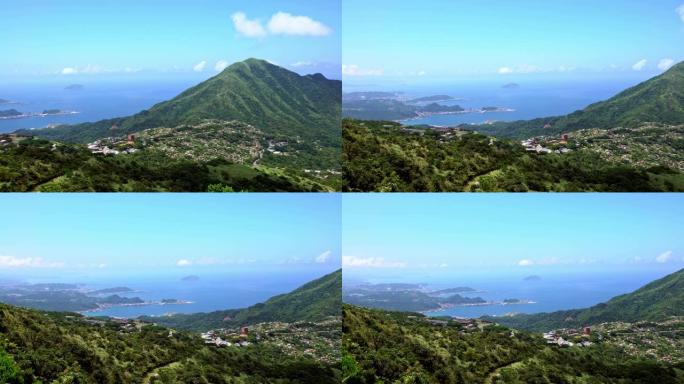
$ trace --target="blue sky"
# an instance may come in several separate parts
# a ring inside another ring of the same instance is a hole
[[[593,75],[647,78],[661,72],[672,64],[684,59],[684,0],[643,1],[639,0],[515,0],[426,0],[422,1],[406,0],[345,0],[343,10],[343,77],[345,82],[363,84],[397,83],[397,79],[413,83],[438,82],[456,78],[471,77],[493,78],[505,81],[533,77],[558,78]]]
[[[684,215],[684,196],[676,194],[584,194],[344,194],[343,199],[343,265],[345,277],[396,276],[409,280],[416,274],[438,276],[457,273],[486,274],[508,274],[559,273],[586,270],[614,273],[619,270],[631,271],[648,268],[669,273],[684,267],[684,236],[681,219]]]
[[[264,271],[271,269],[320,271],[320,275],[340,268],[340,196],[332,194],[63,194],[56,195],[8,194],[2,196],[3,228],[0,232],[0,275],[17,277],[42,275],[89,274],[108,276],[121,273],[145,275],[207,273],[248,269]]]
[[[301,73],[321,72],[330,77],[340,78],[341,36],[340,1],[284,0],[199,0],[195,1],[165,0],[122,0],[106,2],[83,0],[12,0],[3,2],[0,12],[2,23],[0,42],[3,53],[0,63],[0,77],[27,78],[38,76],[67,76],[73,78],[88,76],[133,76],[140,77],[163,76],[209,77],[225,65],[251,57],[265,59]]]

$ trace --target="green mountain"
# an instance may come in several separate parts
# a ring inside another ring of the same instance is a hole
[[[292,138],[298,135],[303,138],[320,140],[323,146],[339,143],[341,90],[341,81],[327,79],[320,74],[302,76],[263,60],[250,59],[231,65],[217,75],[183,92],[171,100],[163,102],[129,117],[104,120],[99,122],[34,131],[30,133],[48,139],[86,143],[102,137],[117,136],[157,127],[172,127],[182,124],[194,124],[206,119],[235,120],[254,125],[265,132]]]
[[[526,121],[504,122],[483,126],[477,126],[477,130],[484,133],[502,137],[519,138],[526,138],[539,135],[555,135],[560,133],[592,128],[603,128],[634,127],[646,122],[662,123],[675,125],[684,123],[684,62],[680,62],[664,73],[628,89],[605,101],[594,103],[583,109],[564,116],[542,118]]]
[[[161,317],[155,317],[143,318],[162,325],[179,329],[202,331],[224,327],[249,325],[262,322],[277,321],[289,322],[302,321],[319,321],[331,316],[340,316],[341,307],[342,271],[338,270],[304,285],[289,293],[275,296],[265,302],[254,305],[244,309],[235,309],[193,314],[179,314]]]
[[[605,303],[601,303],[586,309],[578,309],[528,315],[521,314],[509,317],[502,317],[490,318],[501,324],[512,327],[531,330],[544,331],[561,328],[579,327],[607,322],[663,321],[672,316],[684,316],[684,269],[674,273],[646,285],[633,292],[615,297]]]

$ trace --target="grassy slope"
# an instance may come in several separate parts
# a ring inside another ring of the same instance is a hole
[[[342,272],[339,270],[310,282],[289,293],[276,296],[266,301],[244,309],[236,309],[186,315],[175,315],[163,317],[155,317],[150,319],[160,324],[175,328],[201,331],[229,326],[246,325],[269,321],[282,321],[286,322],[303,321],[317,321],[329,316],[340,316],[341,301],[341,281]]]
[[[511,317],[496,317],[496,321],[505,325],[517,328],[541,331],[569,327],[575,327],[613,321],[622,321],[631,322],[643,320],[657,321],[665,319],[670,316],[684,316],[684,269],[660,279],[652,282],[633,292],[615,297],[607,302],[596,305],[589,308],[528,315],[518,315]]]

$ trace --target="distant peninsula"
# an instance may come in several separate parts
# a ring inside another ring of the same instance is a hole
[[[434,96],[429,96],[412,99],[407,102],[411,103],[432,102],[445,101],[449,100],[453,100],[455,99],[451,96],[447,95],[432,95]]]
[[[21,112],[14,109],[0,111],[0,119],[16,119],[36,117],[41,117],[61,115],[68,115],[77,114],[80,112],[74,111],[65,111],[58,109],[48,109],[41,112]]]

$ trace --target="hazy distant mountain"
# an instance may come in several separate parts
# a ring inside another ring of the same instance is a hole
[[[530,281],[534,282],[536,281],[540,281],[543,279],[540,276],[536,275],[531,275],[526,277],[522,280],[526,281]]]
[[[84,89],[84,86],[80,84],[72,84],[65,87],[66,90],[80,90]]]
[[[632,322],[645,320],[650,321],[659,321],[664,320],[671,316],[684,316],[684,269],[652,282],[633,292],[615,297],[605,303],[601,303],[586,309],[578,309],[528,315],[521,314],[510,317],[502,317],[490,318],[504,325],[517,328],[544,331],[559,328],[576,327],[614,321]]]
[[[341,314],[342,299],[341,295],[342,285],[342,271],[338,270],[304,285],[289,293],[275,296],[263,303],[256,304],[244,309],[233,309],[217,311],[208,313],[182,314],[160,317],[144,318],[157,323],[174,328],[201,331],[224,327],[246,325],[269,321],[282,321],[286,322],[303,321],[318,321],[330,316],[337,316]]]

